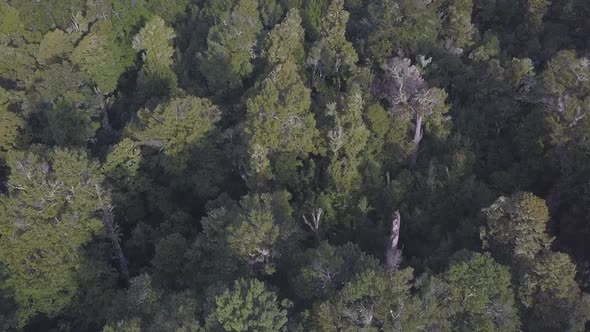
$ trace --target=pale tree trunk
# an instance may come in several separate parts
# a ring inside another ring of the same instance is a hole
[[[306,225],[313,231],[315,236],[318,243],[321,241],[320,234],[321,219],[323,211],[323,209],[321,208],[318,208],[314,209],[311,215],[312,219],[310,220],[304,215],[303,214],[303,219]]]
[[[416,119],[416,123],[413,142],[413,148],[412,155],[410,161],[410,166],[414,166],[417,160],[419,148],[419,145],[422,139],[423,135],[422,127],[423,125],[423,115],[418,115]]]
[[[399,236],[400,232],[401,218],[398,210],[393,215],[389,238],[386,245],[385,252],[385,261],[384,263],[386,271],[392,271],[396,270],[401,262],[401,252],[398,248]]]

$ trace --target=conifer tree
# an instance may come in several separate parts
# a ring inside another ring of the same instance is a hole
[[[266,67],[262,80],[257,83],[251,96],[247,102],[247,117],[245,125],[245,133],[247,138],[250,157],[250,163],[251,175],[255,178],[268,179],[272,178],[272,170],[271,159],[280,153],[289,153],[305,159],[308,154],[316,151],[316,145],[314,141],[318,136],[315,119],[310,109],[311,104],[310,93],[303,80],[300,66],[304,55],[303,44],[303,30],[301,26],[301,18],[296,10],[290,10],[284,20],[273,29],[266,40],[264,56]]]

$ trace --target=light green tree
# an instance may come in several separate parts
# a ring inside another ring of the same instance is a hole
[[[549,247],[551,240],[545,231],[547,222],[549,218],[547,207],[544,200],[529,193],[520,192],[508,197],[500,197],[488,208],[483,211],[488,223],[481,230],[481,238],[485,249],[489,250],[498,261],[506,264],[510,264],[522,259],[531,260],[542,250]]]
[[[462,257],[456,260],[442,276],[448,287],[448,308],[453,331],[519,331],[520,325],[516,307],[514,293],[512,289],[510,272],[508,268],[497,263],[490,257],[478,253],[463,253]]]
[[[229,6],[215,15],[215,24],[209,29],[207,40],[207,50],[201,56],[200,70],[207,79],[208,88],[212,93],[220,95],[242,87],[242,82],[251,75],[254,69],[253,61],[257,55],[255,49],[263,27],[260,21],[258,9],[258,0],[246,0],[244,1],[232,1]]]
[[[72,62],[80,66],[104,94],[108,94],[113,92],[117,86],[119,77],[124,73],[127,68],[133,65],[134,58],[133,49],[128,45],[123,44],[119,42],[117,34],[111,21],[99,21],[92,25],[91,31],[80,41],[72,53],[71,58]]]
[[[444,330],[445,324],[444,316],[440,316],[440,308],[428,304],[438,299],[429,298],[423,301],[417,296],[412,296],[410,292],[412,285],[412,269],[408,268],[391,273],[387,272],[381,269],[375,271],[370,269],[360,273],[343,287],[332,299],[315,305],[310,311],[307,328],[316,331],[391,331]]]
[[[1,228],[0,259],[7,270],[7,278],[2,285],[12,290],[19,305],[18,317],[21,324],[38,312],[54,316],[70,303],[77,290],[76,274],[80,266],[81,254],[81,247],[102,230],[102,223],[96,216],[96,212],[101,209],[99,195],[106,199],[106,195],[101,187],[103,179],[98,170],[98,163],[89,160],[84,152],[58,149],[50,152],[46,158],[33,153],[15,152],[9,156],[11,172],[8,182],[9,192],[0,198]]]
[[[335,190],[339,192],[350,192],[358,188],[361,180],[360,167],[362,160],[361,154],[363,153],[369,138],[370,133],[365,125],[362,117],[364,108],[364,104],[361,89],[355,85],[347,95],[343,97],[341,101],[327,105],[327,113],[333,118],[333,124],[328,132],[328,141],[330,164],[328,169]]]
[[[443,17],[441,35],[444,41],[446,47],[452,47],[461,48],[469,46],[473,43],[473,36],[476,31],[476,29],[471,21],[473,6],[473,0],[445,0],[441,9]]]
[[[315,140],[318,136],[315,119],[310,109],[311,103],[310,91],[305,85],[300,72],[300,64],[304,56],[303,43],[303,30],[301,26],[301,19],[296,10],[290,10],[282,23],[278,24],[269,34],[263,54],[266,64],[266,71],[262,80],[257,83],[253,93],[247,102],[247,116],[245,130],[249,148],[251,176],[257,178],[268,179],[272,177],[270,159],[279,152],[292,153],[305,159],[308,154],[316,150]]]
[[[528,270],[519,278],[518,297],[523,307],[523,319],[526,323],[526,331],[582,331],[586,322],[590,319],[590,295],[582,293],[576,281],[576,267],[567,254],[545,251],[537,257]]]
[[[74,42],[72,37],[60,29],[56,29],[45,34],[39,45],[37,61],[42,64],[46,64],[60,59],[67,58],[74,48]]]
[[[288,300],[279,301],[276,294],[268,289],[264,283],[255,279],[241,279],[234,282],[232,286],[226,289],[220,294],[215,297],[215,303],[214,307],[208,315],[206,319],[206,330],[211,331],[232,331],[236,332],[257,331],[265,332],[286,331],[287,315],[287,308],[291,305]]]
[[[168,27],[162,18],[156,16],[147,22],[145,25],[133,39],[132,46],[137,51],[143,51],[144,66],[151,67],[170,67],[173,61],[172,57],[174,53],[174,49],[172,45],[172,41],[175,37],[174,29]]]
[[[285,191],[272,194],[250,195],[244,197],[240,202],[242,211],[239,218],[228,228],[227,242],[232,251],[254,271],[260,271],[264,274],[273,274],[276,269],[277,260],[282,256],[290,252],[285,249],[290,247],[297,229],[294,221],[291,216],[292,210],[289,204],[290,194]]]
[[[315,87],[322,90],[322,83],[327,82],[334,86],[339,90],[349,77],[355,72],[358,56],[351,42],[347,41],[345,34],[346,32],[346,27],[349,17],[349,13],[344,10],[344,0],[333,0],[328,9],[325,17],[322,21],[321,37],[313,46],[309,52],[307,63],[310,68]]]
[[[174,49],[172,42],[175,37],[174,29],[166,25],[163,19],[156,16],[148,21],[145,25],[133,39],[132,45],[135,50],[142,53],[143,65],[137,80],[137,101],[140,105],[149,100],[155,101],[159,98],[173,95],[177,86],[177,78],[172,69]]]
[[[38,46],[35,42],[38,36],[34,33],[26,30],[22,20],[21,15],[17,9],[9,5],[5,0],[0,3],[0,73],[5,80],[7,79],[15,82],[20,87],[24,86],[25,84],[33,74],[36,67],[34,58],[37,52]]]

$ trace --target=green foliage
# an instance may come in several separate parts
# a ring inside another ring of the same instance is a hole
[[[0,246],[2,264],[6,266],[8,277],[2,285],[12,290],[19,305],[18,316],[21,324],[37,313],[56,315],[70,303],[77,289],[76,274],[80,267],[80,248],[91,240],[93,236],[101,231],[103,225],[95,216],[95,212],[107,203],[108,197],[101,188],[102,180],[96,163],[89,160],[84,152],[57,149],[50,152],[47,158],[31,153],[14,152],[10,156],[11,174],[8,181],[9,194],[2,197],[2,242]]]
[[[583,324],[590,319],[590,305],[587,294],[581,294],[579,287],[575,281],[576,269],[568,255],[562,253],[544,252],[538,257],[529,270],[521,278],[518,290],[518,297],[522,304],[526,308],[528,313],[525,317],[527,321],[527,329],[531,331],[547,331],[551,330],[572,331],[584,330]]]
[[[255,279],[241,279],[234,282],[232,286],[226,289],[220,294],[215,297],[215,306],[208,315],[206,321],[206,330],[211,331],[286,331],[287,315],[286,309],[290,306],[289,300],[285,300],[278,302],[277,295],[273,292],[268,290],[264,283]]]
[[[10,107],[13,102],[13,97],[10,92],[0,88],[0,155],[3,159],[7,151],[13,150],[20,146],[20,143],[24,140],[20,137],[25,126],[25,120],[20,115],[10,111]]]
[[[181,235],[177,233],[173,233],[162,239],[156,244],[155,251],[155,255],[152,260],[152,264],[155,268],[154,277],[156,283],[170,288],[174,287],[176,278],[181,272],[184,262],[184,255],[187,248],[187,244],[185,238]]]
[[[412,269],[405,269],[392,274],[382,271],[368,270],[358,275],[344,286],[332,300],[319,304],[312,309],[309,328],[313,330],[332,331],[353,331],[358,330],[371,331],[386,330],[397,331],[416,330],[422,328],[436,328],[446,323],[437,317],[436,308],[425,306],[426,302],[422,302],[417,296],[413,297],[410,293],[412,274]]]
[[[135,50],[145,52],[142,54],[144,61],[144,66],[150,67],[170,67],[172,64],[172,58],[174,51],[171,42],[175,35],[174,30],[166,25],[163,19],[159,17],[155,17],[149,20],[145,25],[133,39],[132,45]]]
[[[68,0],[60,1],[42,0],[38,1],[30,0],[25,0],[21,1],[11,1],[12,4],[19,12],[24,25],[28,29],[33,30],[37,30],[43,33],[56,28],[64,29],[68,27],[70,23],[70,17],[84,8],[85,1],[81,0]]]
[[[252,74],[254,69],[253,60],[257,55],[255,50],[262,28],[259,16],[258,7],[259,3],[255,0],[231,1],[231,6],[215,16],[215,24],[209,30],[207,41],[207,51],[202,55],[200,70],[207,79],[208,89],[212,92],[219,95],[242,87],[242,82]]]
[[[311,40],[315,40],[319,39],[326,13],[330,4],[330,0],[304,0],[302,7],[303,24],[307,34],[309,35]]]
[[[482,227],[481,236],[484,248],[488,249],[500,262],[507,263],[521,259],[531,259],[539,252],[550,245],[551,240],[545,231],[547,222],[549,218],[547,207],[544,201],[530,193],[521,192],[508,197],[501,197],[488,208],[484,210],[487,222],[486,226]]]
[[[44,64],[68,57],[73,50],[74,46],[72,38],[61,30],[57,29],[47,33],[40,42],[37,59],[38,63]]]
[[[285,192],[279,192],[272,195],[267,194],[247,196],[240,201],[242,212],[240,216],[228,229],[228,239],[229,248],[233,250],[239,258],[243,260],[255,270],[260,270],[265,274],[274,274],[276,261],[282,254],[287,254],[285,247],[295,231],[291,214],[291,209],[288,203],[289,194]]]
[[[108,94],[113,92],[117,86],[118,79],[125,71],[129,67],[133,64],[133,53],[130,46],[122,44],[118,39],[111,21],[99,21],[92,25],[91,31],[80,41],[72,53],[71,58],[72,62],[81,67],[103,93]]]
[[[8,34],[23,31],[23,25],[17,9],[11,6],[4,1],[0,3],[0,32],[3,34]]]
[[[436,4],[430,4],[426,1],[396,0],[379,0],[371,2],[368,6],[368,20],[369,24],[366,39],[357,41],[363,46],[365,54],[381,62],[385,59],[401,52],[406,55],[417,54],[421,51],[429,49],[434,44],[441,26],[441,21],[438,13]]]
[[[351,280],[354,276],[367,270],[378,269],[380,263],[374,258],[367,255],[363,252],[355,245],[351,243],[341,246],[332,246],[326,242],[322,242],[318,248],[309,249],[303,254],[301,266],[292,279],[292,287],[299,298],[310,303],[313,300],[326,300],[335,293],[340,286]]]
[[[447,0],[443,6],[442,11],[444,14],[444,19],[442,25],[441,37],[443,38],[448,47],[456,47],[460,48],[471,45],[473,41],[472,38],[476,29],[471,22],[473,4],[473,0]]]
[[[321,85],[322,81],[326,81],[339,88],[353,74],[356,69],[356,64],[358,57],[352,44],[347,40],[345,35],[349,14],[344,9],[344,0],[334,0],[329,7],[325,18],[322,22],[321,37],[319,41],[310,49],[307,61],[309,67],[312,72],[312,79],[317,88],[321,91]]]
[[[27,93],[27,105],[33,117],[39,122],[36,127],[32,128],[33,134],[43,143],[67,146],[80,146],[85,145],[87,140],[93,137],[98,125],[99,115],[103,106],[103,99],[92,90],[85,74],[78,71],[68,62],[49,64],[44,70],[36,72],[33,83]]]
[[[363,121],[362,114],[364,106],[362,96],[358,86],[354,86],[347,97],[338,104],[335,103],[327,105],[328,110],[327,113],[333,117],[333,127],[328,131],[329,148],[331,161],[328,171],[332,179],[335,191],[340,192],[350,192],[359,187],[361,179],[360,171],[361,159],[361,155],[365,148],[370,134]]]
[[[216,145],[217,133],[215,126],[220,117],[220,110],[208,100],[195,97],[175,98],[158,106],[153,110],[145,109],[139,112],[136,122],[129,125],[123,140],[115,146],[106,161],[103,170],[111,184],[116,188],[114,195],[116,203],[131,212],[129,218],[135,222],[143,220],[148,208],[155,213],[151,216],[156,218],[159,212],[169,215],[184,204],[193,205],[195,199],[211,197],[217,193],[220,182],[223,178],[224,168],[218,166],[222,157],[219,149]],[[172,195],[182,195],[186,200],[169,200]]]
[[[590,222],[590,67],[589,63],[590,4],[583,0],[34,0],[0,0],[0,330],[17,331],[406,331],[583,331],[590,319]],[[391,270],[388,258],[396,244],[400,264]],[[392,215],[399,215],[400,227],[392,229]]]
[[[301,20],[297,12],[292,10],[287,15],[283,22],[277,25],[270,34],[267,40],[267,51],[263,54],[267,63],[267,72],[262,80],[258,82],[253,94],[246,103],[248,112],[245,127],[250,157],[250,166],[253,176],[265,179],[270,178],[271,166],[269,159],[277,152],[287,152],[294,153],[303,158],[309,153],[314,152],[316,148],[314,142],[318,135],[313,114],[310,110],[311,102],[309,89],[305,85],[300,74],[299,62],[303,53],[303,30],[301,26]]]
[[[511,287],[511,276],[508,268],[498,264],[490,257],[477,253],[473,253],[451,265],[448,271],[444,272],[443,279],[448,285],[450,319],[453,331],[519,331],[520,324],[517,313],[514,294]]]
[[[11,34],[2,32],[0,35],[0,72],[4,81],[11,82],[21,88],[26,84],[30,83],[30,80],[34,73],[35,65],[35,56],[37,53],[38,45],[28,42],[19,32],[12,37]]]

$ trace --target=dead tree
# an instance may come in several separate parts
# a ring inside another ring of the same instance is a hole
[[[389,238],[386,244],[385,255],[385,269],[388,271],[392,271],[396,270],[401,262],[401,250],[398,249],[398,245],[400,228],[401,220],[400,215],[398,210],[393,214],[393,218]]]
[[[386,100],[393,114],[404,119],[414,120],[415,125],[412,142],[413,146],[412,154],[410,158],[410,166],[414,166],[416,162],[418,155],[420,143],[424,135],[424,127],[427,122],[448,120],[441,115],[447,111],[444,102],[446,98],[446,94],[443,89],[435,88],[429,88],[427,83],[422,76],[421,69],[411,63],[410,59],[397,57],[388,60],[383,67],[384,73],[383,78],[378,82],[377,93]],[[422,65],[430,63],[427,60],[421,59]]]
[[[303,219],[306,225],[313,231],[318,242],[320,241],[319,230],[320,232],[321,221],[321,217],[323,212],[322,208],[315,208],[311,215],[311,220],[308,220],[306,216],[304,215],[303,214]]]
[[[117,260],[120,270],[120,274],[122,278],[125,282],[128,282],[130,278],[127,259],[124,255],[119,239],[119,229],[117,224],[114,219],[113,206],[107,203],[103,202],[102,197],[102,192],[98,186],[96,187],[97,192],[101,214],[102,221],[106,231],[107,235],[111,241],[113,247],[115,259]]]

